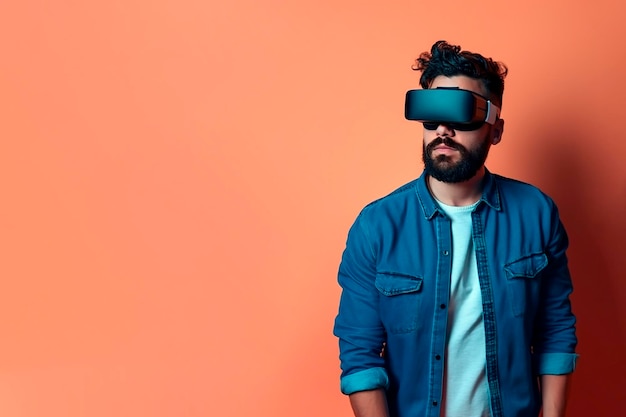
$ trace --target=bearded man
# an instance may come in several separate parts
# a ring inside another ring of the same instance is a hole
[[[342,292],[334,333],[339,339],[341,367],[341,391],[349,396],[355,417],[538,417],[564,417],[568,380],[577,360],[575,322],[570,303],[572,284],[566,254],[568,239],[553,200],[536,187],[489,172],[484,165],[491,147],[501,141],[505,123],[500,114],[507,68],[501,63],[440,40],[418,58],[414,69],[421,72],[420,89],[407,92],[405,117],[423,123],[423,175],[364,208],[351,227],[337,276]]]

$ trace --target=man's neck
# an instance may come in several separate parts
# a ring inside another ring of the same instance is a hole
[[[428,187],[432,195],[439,201],[447,205],[454,206],[467,206],[473,204],[481,198],[483,186],[483,179],[485,175],[484,165],[472,178],[466,181],[458,183],[447,183],[439,181],[429,175],[427,178]]]

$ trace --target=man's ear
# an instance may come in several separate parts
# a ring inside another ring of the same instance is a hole
[[[494,145],[498,144],[501,141],[504,128],[504,119],[498,119],[494,124],[491,130],[491,144]]]

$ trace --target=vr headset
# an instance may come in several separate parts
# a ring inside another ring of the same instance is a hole
[[[453,129],[469,131],[478,129],[485,123],[493,125],[500,115],[500,108],[484,97],[471,91],[452,87],[440,87],[433,89],[426,89],[410,90],[406,93],[405,106],[405,118],[409,120],[420,121],[427,130],[435,130],[440,124],[444,124]]]

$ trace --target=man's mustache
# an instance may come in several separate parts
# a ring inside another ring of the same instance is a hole
[[[429,153],[433,151],[435,147],[443,144],[444,145],[450,148],[458,150],[462,152],[466,151],[465,147],[446,136],[447,137],[438,137],[428,144],[426,149]]]

